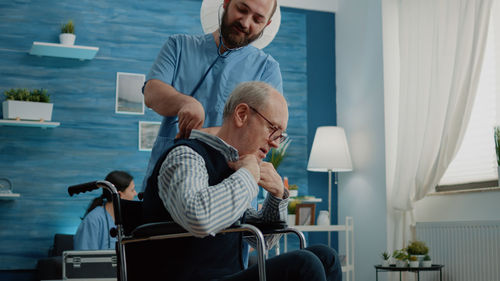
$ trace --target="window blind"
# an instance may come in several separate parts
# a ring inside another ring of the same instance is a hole
[[[500,17],[497,0],[491,15],[486,48],[484,60],[477,93],[470,119],[462,144],[456,156],[449,166],[441,180],[439,185],[451,185],[496,180],[498,177],[493,131],[495,125],[500,125],[499,119],[500,115],[500,47],[499,40],[500,42]]]

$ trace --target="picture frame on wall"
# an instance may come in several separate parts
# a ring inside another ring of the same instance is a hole
[[[142,93],[142,88],[144,84],[145,80],[145,75],[132,73],[117,72],[116,81],[116,92],[115,113],[140,115],[144,114],[145,105],[144,104],[144,97]]]
[[[298,203],[296,206],[296,213],[295,220],[296,218],[295,224],[298,225],[314,225],[315,223],[315,204],[311,203]]]
[[[138,140],[139,138],[139,151],[151,151],[159,131],[161,122],[145,121],[139,121]]]

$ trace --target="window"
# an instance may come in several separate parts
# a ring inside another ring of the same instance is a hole
[[[491,14],[486,50],[476,98],[469,123],[461,146],[454,160],[453,160],[436,188],[436,191],[446,191],[498,186],[498,175],[494,141],[493,129],[495,125],[500,125],[500,24],[499,1],[494,1],[494,7]]]

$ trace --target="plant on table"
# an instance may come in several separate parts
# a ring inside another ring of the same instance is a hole
[[[419,261],[417,257],[418,256],[409,256],[409,266],[413,268],[419,267]]]
[[[424,241],[419,241],[415,240],[415,241],[410,242],[406,249],[408,255],[413,256],[417,256],[417,257],[419,261],[424,257],[422,256],[427,254],[429,250],[427,246]]]
[[[431,267],[432,263],[431,257],[427,254],[428,255],[425,255],[422,262],[422,266],[425,267]]]
[[[399,267],[406,267],[407,265],[408,256],[405,250],[403,249],[399,250],[395,250],[392,255],[396,260],[396,266]]]
[[[390,256],[387,251],[383,251],[385,252],[381,253],[382,261],[382,266],[386,267],[389,266],[389,260]]]

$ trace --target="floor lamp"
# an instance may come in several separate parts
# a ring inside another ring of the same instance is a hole
[[[330,225],[332,216],[331,207],[331,200],[332,172],[339,172],[352,171],[352,164],[344,128],[333,126],[322,126],[317,128],[312,147],[307,169],[309,171],[324,172],[328,172],[328,211],[330,218]],[[328,235],[328,244],[330,247],[330,232]]]

